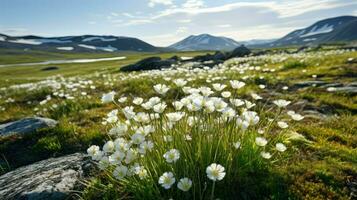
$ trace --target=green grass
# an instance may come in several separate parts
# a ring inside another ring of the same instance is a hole
[[[227,178],[216,184],[216,197],[222,199],[230,199],[232,194],[244,199],[351,199],[351,186],[347,183],[354,181],[357,176],[357,130],[357,97],[340,93],[328,93],[324,88],[313,88],[297,90],[292,87],[296,82],[313,80],[312,75],[318,75],[317,80],[346,83],[355,81],[356,64],[345,62],[348,58],[357,56],[356,51],[347,53],[325,56],[305,56],[303,61],[295,58],[280,62],[263,61],[258,64],[250,64],[276,69],[275,73],[264,73],[260,71],[248,71],[245,75],[255,76],[243,81],[248,84],[239,93],[239,98],[251,98],[249,93],[254,92],[266,98],[256,107],[261,112],[270,107],[269,100],[281,98],[295,101],[306,100],[313,109],[322,110],[330,117],[326,119],[305,118],[303,122],[293,126],[294,130],[305,137],[310,142],[306,143],[292,142],[285,157],[276,163],[265,165],[251,163],[248,170],[243,170],[236,174],[232,174],[234,166],[229,164],[224,155],[233,153],[228,147],[228,141],[222,144],[208,138],[201,138],[203,143],[210,143],[210,146],[200,146],[204,149],[204,154],[198,152],[191,155],[192,147],[181,144],[180,148],[187,149],[182,151],[182,158],[173,169],[178,173],[177,179],[183,176],[193,176],[198,173],[203,174],[206,166],[212,161],[200,157],[211,158],[215,149],[224,149],[224,153],[218,155],[218,161],[227,168]],[[31,52],[31,54],[24,54],[17,52],[2,53],[0,64],[7,63],[34,62],[56,59],[95,58],[102,57],[126,56],[127,60],[80,64],[59,64],[60,69],[53,71],[40,71],[44,66],[8,67],[0,69],[0,88],[20,83],[36,82],[57,74],[62,75],[66,78],[77,77],[72,81],[77,83],[79,79],[95,81],[96,90],[84,89],[90,97],[81,97],[77,92],[62,88],[65,92],[76,96],[75,101],[53,96],[53,89],[45,88],[32,90],[16,89],[0,91],[0,108],[4,107],[5,111],[0,111],[0,122],[4,123],[40,113],[41,116],[53,118],[59,120],[59,126],[53,129],[44,129],[26,136],[13,136],[0,139],[0,173],[50,157],[85,151],[91,145],[103,145],[108,138],[106,128],[101,123],[106,114],[117,107],[110,105],[102,105],[99,99],[102,94],[113,90],[117,92],[117,97],[124,95],[130,98],[138,96],[147,99],[155,94],[151,87],[157,83],[166,83],[171,87],[175,86],[169,81],[165,81],[163,77],[148,75],[140,78],[123,80],[121,79],[129,74],[117,71],[120,67],[148,56],[158,55],[165,58],[179,53],[143,54],[83,54]],[[134,180],[133,185],[116,181],[108,177],[108,173],[97,171],[81,194],[82,199],[127,199],[135,197],[148,199],[158,194],[169,198],[169,193],[159,188],[151,188],[164,170],[172,170],[164,163],[160,163],[160,170],[152,172],[152,177],[144,188],[138,180]],[[171,146],[156,138],[160,146],[157,151],[148,155],[145,165],[154,165],[153,160],[158,160]],[[242,75],[234,71],[225,71],[224,73],[216,72],[212,75],[222,77],[217,82],[233,79],[243,80]],[[199,129],[190,130],[181,123],[178,131],[164,132],[179,138],[180,132],[198,134],[204,132]],[[171,89],[165,98],[169,102],[184,95],[178,89]],[[248,163],[246,155],[255,152],[253,146],[237,156],[238,163]],[[228,132],[229,126],[225,127],[214,125],[208,133],[215,137],[221,131]],[[207,74],[190,82],[191,86],[197,87],[206,84]],[[197,190],[203,190],[206,183],[206,198],[213,185],[206,179],[201,186],[196,186]],[[49,95],[53,97],[50,103],[41,106],[37,105]],[[183,52],[179,56],[193,56],[204,52]],[[271,111],[262,113],[262,117],[271,117],[275,115]],[[195,163],[183,163],[183,159],[198,159]],[[15,103],[5,103],[8,97],[15,99]],[[258,87],[259,83],[266,85],[268,89],[263,90]],[[177,74],[170,79],[182,78],[185,74]],[[205,124],[211,124],[211,118],[207,116]],[[289,85],[289,90],[285,91],[280,88]],[[180,171],[185,168],[193,168],[192,171]],[[172,196],[178,196],[182,193],[172,193]],[[253,142],[248,137],[246,142]],[[252,130],[251,135],[258,134]],[[50,107],[56,103],[56,108]]]

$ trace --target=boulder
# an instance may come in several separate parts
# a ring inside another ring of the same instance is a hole
[[[346,86],[342,87],[332,87],[328,88],[328,91],[331,92],[337,92],[344,93],[348,94],[353,95],[357,94],[357,87],[353,87]]]
[[[345,85],[348,87],[357,87],[357,82],[352,82]]]
[[[315,80],[317,81],[307,81],[299,82],[295,84],[294,83],[294,87],[301,88],[306,87],[317,86],[321,86],[327,84],[329,84],[323,81],[319,81]]]
[[[52,128],[56,126],[57,125],[57,121],[53,120],[53,119],[37,117],[34,117],[30,118],[26,118],[16,121],[3,124],[0,125],[0,136],[6,136],[14,134],[25,134],[30,133],[42,128]]]
[[[251,52],[248,48],[243,45],[240,46],[235,49],[230,53],[229,58],[238,57],[243,57],[248,55],[252,53]]]
[[[60,68],[56,66],[50,66],[48,67],[42,68],[41,71],[48,71],[57,70]]]
[[[120,69],[120,71],[124,71],[128,72],[133,71],[152,70],[156,70],[164,68],[168,68],[172,66],[171,65],[176,63],[178,61],[174,59],[171,59],[163,60],[159,57],[150,57],[139,61],[136,63],[125,66]]]
[[[328,84],[320,86],[323,88],[336,87],[341,87],[344,85],[341,83],[330,83]]]
[[[54,200],[60,200],[68,198],[73,190],[78,189],[82,187],[80,180],[84,178],[88,175],[89,169],[94,166],[84,154],[78,153],[56,158],[52,158],[19,168],[0,176],[0,196],[2,200],[24,199],[33,200],[45,200],[49,199]]]

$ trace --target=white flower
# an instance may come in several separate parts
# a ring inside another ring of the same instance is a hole
[[[179,151],[175,149],[171,149],[170,151],[166,152],[163,156],[166,160],[166,162],[171,163],[176,162],[180,157],[180,153]]]
[[[115,148],[114,142],[112,141],[108,141],[108,143],[107,141],[103,147],[103,151],[107,153],[109,153],[114,152]]]
[[[217,111],[220,112],[224,110],[227,106],[228,104],[224,102],[224,101],[220,99],[216,99],[214,102],[214,106]]]
[[[241,142],[237,141],[238,142],[233,143],[233,146],[236,148],[234,149],[239,149],[241,145]]]
[[[240,99],[230,99],[231,104],[232,104],[237,107],[239,107],[245,104],[244,101],[243,101]]]
[[[174,113],[167,113],[166,115],[169,121],[172,122],[176,122],[180,120],[185,114],[184,112],[176,112]]]
[[[276,100],[272,102],[280,108],[283,108],[290,104],[292,102],[288,101],[285,101],[287,100],[279,99],[281,100]]]
[[[143,103],[143,98],[137,97],[135,98],[134,98],[133,102],[135,105],[139,105]]]
[[[171,104],[175,107],[175,111],[176,109],[177,111],[183,109],[181,108],[185,105],[183,103],[179,101],[176,101]]]
[[[245,83],[240,81],[235,80],[231,80],[230,83],[232,88],[235,89],[239,89],[245,86]]]
[[[139,112],[139,114],[138,112],[134,118],[134,120],[140,123],[146,123],[150,122],[150,118],[149,114],[143,112]]]
[[[222,166],[218,164],[214,163],[211,164],[211,165],[206,168],[206,171],[207,177],[213,181],[222,180],[225,176],[226,173],[224,172],[225,168]]]
[[[172,172],[166,172],[161,176],[160,177],[158,183],[161,185],[166,189],[170,189],[171,187],[175,182],[175,178]]]
[[[261,156],[266,159],[269,159],[273,156],[268,152],[263,152],[265,151],[261,152]]]
[[[158,97],[151,97],[148,102],[151,102],[149,103],[153,106],[159,103],[160,103],[161,99]]]
[[[167,103],[162,102],[164,103],[159,103],[154,106],[153,109],[155,112],[159,113],[163,113],[167,105],[165,104]]]
[[[212,85],[214,89],[214,90],[219,91],[221,91],[227,86],[223,84],[215,83],[217,84],[212,84]]]
[[[145,139],[145,136],[144,135],[139,133],[135,133],[135,134],[131,136],[131,139],[134,144],[138,144],[142,143]]]
[[[255,93],[252,93],[251,95],[254,100],[259,100],[264,99],[262,97]]]
[[[222,112],[222,118],[225,119],[231,119],[236,116],[236,114],[235,110],[229,107],[226,107]]]
[[[149,101],[145,103],[142,103],[141,106],[146,110],[150,110],[153,106]]]
[[[90,146],[87,150],[88,155],[92,157],[94,155],[99,151],[100,151],[100,150],[99,146],[95,145],[91,145],[93,146]]]
[[[127,97],[122,97],[118,99],[118,102],[123,103],[127,101]]]
[[[145,154],[147,150],[148,151],[151,151],[154,145],[153,142],[149,141],[145,141],[141,143],[139,147],[139,153]]]
[[[288,124],[286,122],[280,121],[276,123],[278,124],[278,126],[283,129],[288,128]]]
[[[137,174],[141,180],[142,180],[147,177],[148,174],[146,169],[142,166],[136,166],[135,169],[135,174]]]
[[[202,95],[206,97],[207,97],[214,93],[211,89],[212,88],[206,87],[200,87],[199,89]]]
[[[262,146],[262,147],[266,145],[268,141],[264,138],[262,137],[256,137],[255,142],[258,146]]]
[[[103,95],[101,99],[102,103],[108,103],[114,101],[115,92],[113,91],[111,92],[110,92],[106,94]]]
[[[293,114],[295,115],[291,115],[292,119],[296,121],[300,121],[300,120],[304,119],[304,116],[303,116],[299,114]]]
[[[127,132],[128,128],[126,124],[122,123],[118,123],[116,126],[111,129],[110,128],[109,134],[112,135],[116,135],[120,136],[125,134]]]
[[[130,145],[125,139],[121,138],[117,138],[114,142],[115,146],[115,148],[117,151],[126,152],[130,147]]]
[[[236,121],[237,125],[243,129],[241,130],[246,130],[249,126],[249,122],[245,120],[242,120],[242,119],[238,117]]]
[[[135,112],[133,111],[134,107],[130,106],[126,106],[128,107],[125,107],[122,111],[127,119],[133,119],[131,118],[135,117]]]
[[[276,146],[276,150],[281,151],[279,152],[283,152],[287,149],[285,145],[281,143],[277,143]]]
[[[301,120],[305,118],[301,115],[299,114],[298,114],[293,111],[288,111],[287,114],[291,116],[292,119],[296,121],[300,121]]]
[[[130,163],[137,158],[137,151],[133,150],[135,149],[130,148],[127,152],[125,159],[125,163],[129,164]]]
[[[120,151],[117,151],[115,152],[110,156],[109,157],[110,162],[114,164],[120,164],[121,162],[125,157],[125,153],[124,153]]]
[[[182,178],[177,185],[177,186],[180,190],[185,191],[183,192],[189,191],[192,186],[192,181],[188,178]]]
[[[242,113],[242,117],[243,117],[245,121],[249,122],[249,124],[253,124],[254,125],[258,123],[260,119],[256,112],[252,111],[245,111]]]
[[[153,87],[156,92],[162,95],[166,94],[169,89],[170,88],[163,84],[158,84]]]
[[[118,166],[117,166],[113,172],[113,176],[117,179],[120,180],[122,179],[127,175],[128,169],[126,166],[122,165]]]
[[[178,87],[182,87],[186,85],[187,83],[188,82],[183,79],[177,79],[175,80],[174,81],[175,85]]]
[[[227,98],[229,98],[231,95],[232,94],[228,91],[223,92],[221,93],[222,97]]]
[[[246,108],[249,109],[255,106],[256,104],[251,102],[247,100],[245,100]]]

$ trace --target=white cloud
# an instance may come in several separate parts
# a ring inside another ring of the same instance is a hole
[[[169,6],[167,5],[171,5],[173,4],[172,0],[149,0],[148,6],[150,7],[154,7],[159,4]]]
[[[217,25],[217,27],[222,28],[229,28],[233,26],[230,24],[220,24],[222,25]]]
[[[204,6],[204,2],[201,0],[187,0],[183,5],[182,7],[186,9],[198,9],[203,7]]]
[[[176,34],[187,33],[188,32],[188,28],[186,27],[179,27],[176,32]]]
[[[276,12],[281,18],[297,16],[302,14],[308,12],[327,9],[334,8],[351,5],[357,5],[357,1],[350,1],[328,0],[317,0],[313,1],[309,0],[301,0],[297,1],[290,1],[278,2],[274,1],[256,2],[240,2],[227,4],[219,6],[211,7],[193,6],[196,5],[191,3],[192,7],[170,8],[163,11],[159,14],[152,18],[157,19],[180,13],[193,15],[213,13],[218,13],[231,11],[240,8],[245,8],[249,7],[254,8],[261,8],[261,12]]]
[[[189,23],[193,20],[189,19],[184,19],[180,20],[177,20],[178,23]]]

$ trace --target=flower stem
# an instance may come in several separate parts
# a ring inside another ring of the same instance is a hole
[[[210,199],[213,200],[214,198],[215,182],[214,180],[213,183],[212,188],[211,195]]]

